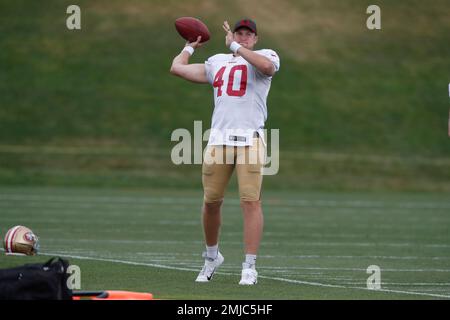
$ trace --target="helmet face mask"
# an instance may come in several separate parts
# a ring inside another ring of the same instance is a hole
[[[39,248],[39,241],[38,237],[34,234],[32,230],[24,226],[15,226],[8,230],[4,239],[4,247],[7,254],[32,255],[37,255]]]

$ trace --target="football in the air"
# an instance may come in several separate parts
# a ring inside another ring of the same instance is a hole
[[[176,19],[175,24],[176,29],[181,36],[185,39],[190,42],[195,42],[198,36],[201,36],[201,43],[208,41],[210,38],[210,33],[207,27],[203,22],[198,19],[191,17],[183,17]]]

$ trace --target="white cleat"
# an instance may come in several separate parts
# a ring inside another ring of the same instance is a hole
[[[202,269],[197,277],[195,281],[198,282],[209,282],[212,278],[217,268],[223,263],[224,259],[224,258],[220,252],[218,252],[217,256],[215,259],[207,258],[205,254],[204,255],[205,259],[205,263]]]
[[[244,264],[241,274],[241,281],[240,279],[239,285],[253,285],[257,284],[257,278],[258,274],[256,270],[255,269],[250,267],[250,268]]]

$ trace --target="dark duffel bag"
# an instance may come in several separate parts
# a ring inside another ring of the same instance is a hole
[[[69,276],[67,269],[69,265],[68,261],[60,258],[53,258],[42,264],[30,264],[8,269],[0,269],[0,300],[72,300],[72,292],[67,285],[67,280]]]

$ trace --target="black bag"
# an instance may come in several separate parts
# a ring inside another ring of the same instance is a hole
[[[44,264],[29,264],[9,269],[0,269],[0,300],[72,300],[72,290],[68,289],[67,282],[69,275],[67,271],[69,264],[66,260],[59,258],[52,258]]]

